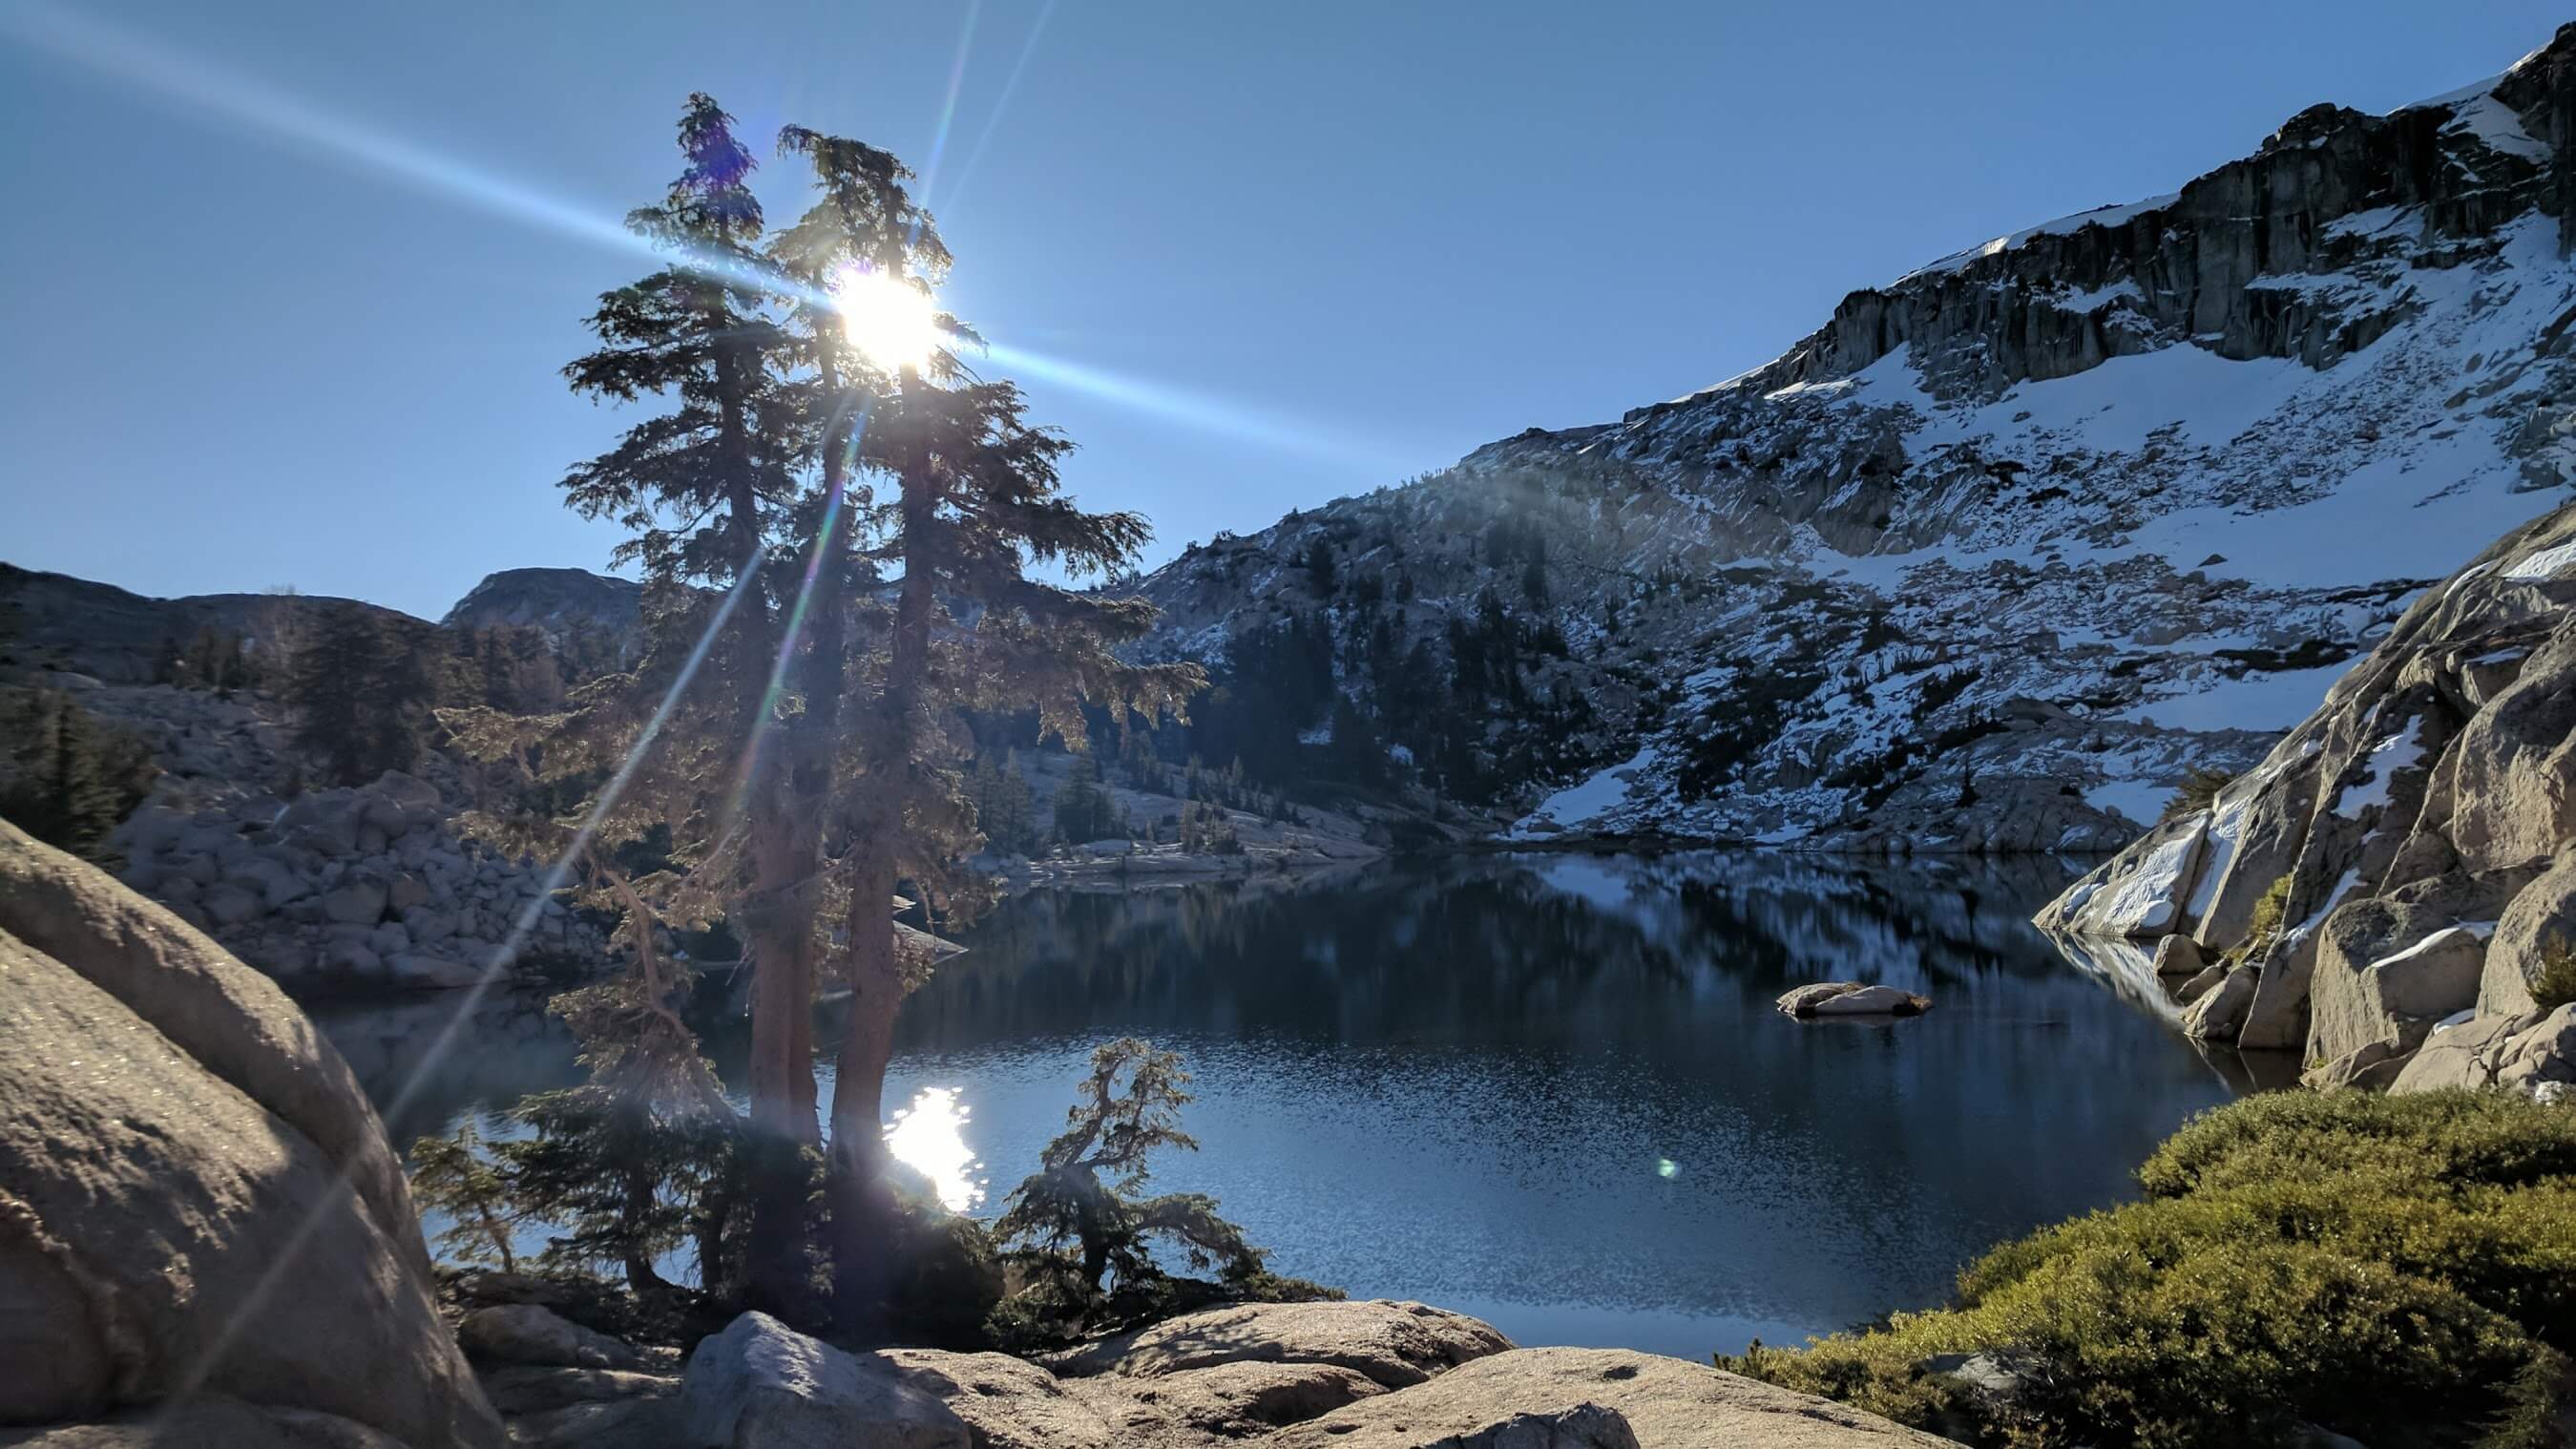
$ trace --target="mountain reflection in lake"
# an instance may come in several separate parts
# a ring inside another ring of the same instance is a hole
[[[1873,869],[1816,857],[1739,852],[1654,856],[1519,855],[1387,863],[1330,882],[1203,885],[1138,894],[1043,892],[1009,901],[905,1008],[888,1093],[899,1151],[966,1209],[989,1217],[1063,1122],[1073,1083],[1094,1044],[1132,1033],[1184,1052],[1198,1096],[1185,1121],[1205,1150],[1167,1160],[1155,1188],[1212,1192],[1282,1272],[1330,1282],[1358,1296],[1420,1299],[1484,1316],[1521,1342],[1624,1345],[1690,1357],[1829,1330],[1944,1297],[1958,1266],[2001,1238],[2127,1195],[2130,1171],[2183,1117],[2230,1095],[2224,1079],[2155,1013],[2067,962],[2026,919],[2064,880],[2054,864],[1929,861]],[[394,1128],[400,1140],[572,1077],[568,1046],[520,1013],[475,1033]],[[1798,1025],[1770,1007],[1790,984],[1843,977],[1883,981],[1933,996],[1935,1011],[1904,1022]],[[399,1012],[322,1016],[381,1102],[408,1069]]]

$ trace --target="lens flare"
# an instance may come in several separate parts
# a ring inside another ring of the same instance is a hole
[[[842,269],[833,279],[832,295],[850,342],[870,361],[889,371],[923,371],[946,339],[939,325],[936,300],[924,284],[880,269],[853,265]]]

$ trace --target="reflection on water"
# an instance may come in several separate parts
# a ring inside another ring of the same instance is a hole
[[[915,1094],[909,1107],[896,1109],[885,1129],[885,1140],[892,1159],[921,1173],[930,1181],[941,1204],[953,1212],[972,1212],[981,1202],[986,1192],[980,1174],[982,1166],[965,1139],[970,1109],[960,1101],[961,1089],[954,1087],[924,1087]]]
[[[1091,1047],[1130,1034],[1182,1051],[1195,1078],[1186,1124],[1205,1149],[1159,1163],[1154,1190],[1212,1192],[1282,1272],[1331,1282],[1359,1296],[1417,1298],[1485,1316],[1522,1342],[1621,1344],[1692,1357],[1829,1330],[1944,1297],[1958,1266],[1998,1240],[2127,1195],[2130,1170],[2187,1114],[2227,1099],[2233,1088],[2143,1000],[2062,957],[2026,920],[2064,881],[2054,864],[1933,861],[1871,868],[1812,857],[1745,852],[1646,857],[1526,855],[1401,862],[1302,890],[1277,881],[1208,884],[1138,895],[1041,893],[1007,903],[906,1007],[886,1100],[910,1104],[888,1137],[961,1210],[992,1214],[989,1173],[1015,1183],[1057,1131]],[[568,1045],[505,1021],[423,1096],[416,1132],[571,1076]],[[1800,1025],[1769,1004],[1792,983],[1847,978],[1879,980],[1935,998],[1931,1014],[1901,1023]],[[377,1017],[354,1031],[371,1091],[390,1093],[402,1035]]]

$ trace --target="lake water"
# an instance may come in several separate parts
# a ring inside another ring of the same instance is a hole
[[[2233,1096],[2230,1077],[2144,1004],[2067,961],[2026,919],[2066,878],[2054,862],[1923,861],[1870,869],[1797,855],[1735,852],[1654,856],[1471,856],[1385,863],[1329,881],[1202,885],[1137,894],[1037,893],[1009,901],[905,1008],[887,1101],[913,1104],[895,1128],[898,1148],[968,1211],[990,1217],[1062,1123],[1075,1077],[1095,1044],[1133,1034],[1184,1053],[1198,1098],[1185,1117],[1204,1150],[1165,1161],[1155,1188],[1212,1192],[1282,1272],[1338,1285],[1359,1297],[1415,1298],[1483,1316],[1521,1342],[1628,1346],[1694,1358],[1831,1330],[1943,1298],[1959,1266],[2002,1238],[2128,1196],[2132,1168],[2187,1115]],[[533,1003],[501,1003],[478,1017],[390,1125],[401,1142],[573,1077],[569,1046]],[[383,1104],[419,1069],[448,1006],[437,1003],[317,1014]],[[1884,981],[1934,997],[1934,1011],[1904,1022],[1797,1024],[1770,1005],[1791,984],[1845,977]]]

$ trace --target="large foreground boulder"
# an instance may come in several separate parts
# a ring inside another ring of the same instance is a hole
[[[0,1306],[0,1426],[104,1420],[181,1397],[228,1396],[273,1416],[309,1412],[345,1419],[412,1448],[498,1445],[502,1431],[435,1311],[418,1223],[382,1128],[337,1056],[279,989],[186,925],[91,867],[0,823]]]
[[[1358,1402],[1261,1441],[1281,1449],[1423,1449],[1433,1445],[1584,1444],[1618,1441],[1564,1436],[1606,1422],[1597,1411],[1616,1415],[1641,1449],[1926,1449],[1948,1442],[1842,1405],[1677,1359],[1623,1350],[1541,1348],[1513,1350],[1477,1360],[1415,1387]],[[1518,1421],[1531,1434],[1553,1417],[1555,1437],[1507,1438],[1499,1431]]]

